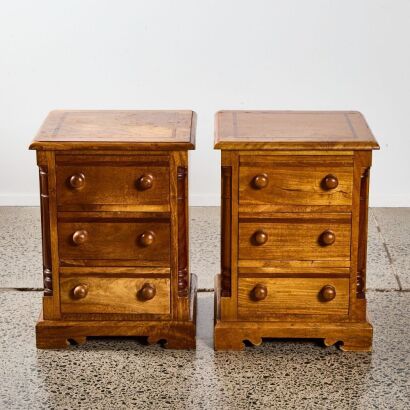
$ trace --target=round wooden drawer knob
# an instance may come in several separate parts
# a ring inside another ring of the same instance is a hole
[[[252,289],[251,294],[251,296],[253,300],[258,301],[264,300],[267,296],[268,295],[268,291],[266,286],[262,284],[258,284]]]
[[[331,285],[327,285],[323,287],[320,292],[320,296],[322,300],[327,302],[333,300],[336,296],[336,288]]]
[[[144,246],[145,247],[149,246],[153,244],[155,240],[155,235],[153,231],[147,231],[143,233],[140,235],[139,240],[140,245]]]
[[[82,299],[86,297],[88,293],[88,286],[85,284],[80,284],[75,287],[72,292],[75,299]]]
[[[338,181],[337,177],[331,174],[330,174],[326,176],[325,177],[323,180],[323,187],[328,190],[335,189],[338,185]]]
[[[331,245],[335,242],[336,238],[336,237],[333,231],[329,230],[327,230],[323,232],[320,237],[320,241],[322,245],[327,246]]]
[[[72,236],[72,240],[74,244],[79,245],[83,244],[84,243],[88,240],[88,232],[85,230],[77,230]]]
[[[74,189],[78,189],[82,188],[85,184],[85,175],[82,173],[79,173],[72,175],[69,180],[69,185]]]
[[[152,188],[154,179],[152,175],[148,174],[140,177],[137,181],[137,188],[141,190],[146,190]]]
[[[146,301],[150,300],[154,298],[156,294],[156,288],[153,284],[149,283],[145,283],[142,287],[138,293],[139,293],[139,298],[144,301]]]
[[[268,239],[268,234],[265,232],[261,230],[254,232],[253,238],[256,245],[258,246],[262,245],[266,243]]]
[[[254,177],[252,183],[254,188],[258,189],[262,189],[266,187],[267,186],[269,181],[268,176],[267,174],[261,174]]]

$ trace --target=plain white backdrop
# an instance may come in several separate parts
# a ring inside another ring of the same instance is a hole
[[[198,113],[197,148],[190,157],[190,205],[218,205],[220,186],[220,151],[213,151],[213,114],[220,109],[298,109],[317,110],[345,109],[362,111],[381,146],[381,151],[374,153],[371,184],[371,206],[410,206],[410,0],[271,0],[225,1],[85,0],[0,0],[0,205],[38,205],[38,176],[34,153],[26,149],[49,110],[55,109],[193,109]]]

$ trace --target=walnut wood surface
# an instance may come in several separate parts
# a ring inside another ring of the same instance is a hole
[[[368,189],[369,170],[372,162],[372,157],[371,152],[361,151],[355,152],[354,179],[353,201],[352,214],[352,230],[351,253],[351,262],[350,301],[350,310],[352,319],[359,320],[364,320],[366,313],[366,299],[364,294],[366,275],[366,265],[367,231],[367,217],[368,211],[367,207],[368,197],[368,192],[362,192]],[[361,200],[362,194],[365,194],[366,198]]]
[[[121,220],[117,221],[113,220],[108,221],[102,220],[103,221],[83,222],[79,221],[59,222],[58,228],[59,248],[59,254],[62,259],[103,259],[107,260],[112,259],[158,261],[169,261],[170,249],[169,241],[170,229],[168,222],[140,222],[137,220]],[[87,232],[87,239],[81,244],[76,244],[73,240],[73,236],[82,231]],[[149,246],[142,242],[144,235],[148,236],[148,232],[154,233],[154,238]]]
[[[248,260],[238,260],[238,274],[243,277],[252,276],[261,276],[265,275],[277,277],[282,275],[287,276],[293,276],[297,275],[302,276],[307,275],[311,276],[315,275],[320,276],[335,276],[350,277],[350,260],[293,260],[287,260],[257,259],[259,260],[252,259]]]
[[[349,295],[349,278],[307,278],[271,278],[267,279],[261,278],[254,279],[250,278],[243,278],[239,279],[238,301],[238,314],[242,319],[251,318],[265,319],[272,315],[285,313],[286,314],[324,314],[347,315],[348,311]],[[333,286],[336,290],[336,297],[330,301],[325,301],[321,296],[322,289],[326,286]],[[266,289],[266,297],[257,299],[254,296],[256,287],[260,286]]]
[[[50,151],[44,152],[37,152],[37,161],[38,165],[47,165],[48,171],[49,212],[50,234],[50,247],[52,274],[53,296],[43,296],[43,312],[44,318],[52,320],[61,318],[60,301],[60,295],[59,272],[60,262],[58,252],[57,213],[56,189],[55,166],[55,153]]]
[[[45,164],[39,167],[40,196],[41,216],[41,220],[43,260],[43,274],[44,296],[53,296],[51,249],[49,206],[48,172],[48,168]]]
[[[89,149],[117,149],[142,150],[147,149],[182,150],[193,149],[195,142],[195,132],[196,114],[191,111],[117,111],[58,110],[50,112],[30,147],[32,149],[56,150]]]
[[[186,210],[187,202],[186,194],[187,190],[187,167],[178,166],[177,169],[177,201],[178,223],[178,297],[184,297],[188,296],[188,246],[187,239],[188,241],[187,220],[187,208]]]
[[[146,336],[148,344],[162,342],[164,346],[169,349],[194,349],[196,345],[196,327],[197,281],[196,276],[192,273],[191,278],[189,302],[190,309],[186,320],[160,320],[156,319],[124,320],[119,319],[120,314],[115,315],[115,319],[108,319],[109,314],[105,314],[106,319],[92,320],[88,319],[45,320],[41,315],[36,326],[36,343],[38,348],[45,349],[62,349],[67,348],[72,344],[84,344],[88,336]],[[94,316],[88,313],[89,318]]]
[[[196,115],[191,111],[60,111],[50,113],[31,148],[37,150],[37,162],[40,168],[45,292],[43,299],[43,317],[37,325],[37,345],[43,348],[66,347],[68,338],[82,344],[87,336],[137,335],[148,336],[150,344],[164,339],[168,348],[195,348],[195,313],[196,277],[189,275],[188,246],[188,186],[187,182],[188,166],[187,150],[194,147]]]
[[[368,186],[371,150],[379,148],[362,115],[356,112],[282,112],[260,111],[225,111],[216,114],[215,147],[222,149],[222,173],[225,166],[232,169],[231,196],[229,200],[222,200],[222,218],[226,209],[230,210],[232,225],[222,223],[221,246],[230,242],[231,259],[222,264],[221,277],[216,284],[215,339],[215,350],[242,350],[246,340],[259,345],[264,337],[282,337],[323,338],[326,346],[341,343],[341,350],[367,351],[371,349],[372,329],[366,318],[365,280],[366,270]],[[230,293],[225,292],[224,272],[230,272]],[[222,183],[222,193],[226,190]]]
[[[272,213],[272,218],[264,220],[255,221],[247,219],[239,221],[239,260],[246,260],[254,259],[261,260],[267,259],[276,260],[350,260],[350,252],[351,219],[349,214],[311,214],[303,218],[295,217],[291,218],[275,217],[277,215]],[[322,237],[330,230],[335,234],[335,240],[333,244],[325,246],[322,242]],[[257,243],[256,239],[260,236],[262,231],[266,242]]]
[[[114,205],[120,208],[125,205],[164,205],[166,210],[169,202],[169,158],[156,158],[151,161],[141,158],[133,158],[133,160],[117,159],[113,156],[111,162],[106,161],[94,162],[94,156],[83,157],[83,162],[77,162],[69,165],[69,160],[76,160],[71,156],[65,156],[64,165],[57,161],[57,197],[59,209],[64,210],[77,210],[76,206],[82,205],[82,209],[86,205],[93,210],[92,205]],[[82,175],[83,182],[77,189],[72,186],[72,177]],[[141,188],[141,178],[147,178],[149,174],[151,181],[151,187]]]
[[[365,298],[366,269],[367,249],[367,236],[368,214],[368,203],[369,181],[369,168],[363,168],[360,180],[360,189],[359,220],[359,232],[358,255],[358,259],[357,278],[356,282],[357,286],[356,292],[358,298],[363,299]]]
[[[221,111],[216,114],[215,123],[215,148],[232,150],[261,149],[293,149],[297,150],[310,149],[319,150],[338,149],[342,150],[349,149],[378,149],[379,147],[362,114],[358,112],[348,111]]]
[[[243,320],[229,321],[221,319],[221,309],[222,305],[220,289],[220,275],[217,274],[215,288],[215,312],[214,345],[215,350],[222,351],[245,350],[245,342],[249,342],[254,345],[260,345],[263,338],[301,338],[324,339],[324,346],[338,345],[342,351],[371,351],[373,330],[371,324],[366,321],[343,321],[335,320],[336,316],[330,316],[322,314],[320,320],[311,321],[309,315],[304,319],[295,315],[291,318],[287,315],[283,319],[271,320],[253,320],[251,316]]]
[[[118,276],[137,277],[141,276],[145,277],[149,274],[149,277],[160,277],[169,276],[171,272],[170,267],[159,267],[150,265],[148,266],[127,266],[123,267],[117,266],[113,267],[101,266],[61,266],[59,270],[60,272],[60,276],[70,276],[77,275],[79,276],[89,274],[97,276],[103,276],[107,275],[112,276]]]
[[[222,166],[221,171],[221,187],[222,191],[221,200],[221,291],[223,296],[231,296],[231,228],[232,220],[231,222],[232,214],[231,206],[232,196],[232,167],[228,166]]]
[[[313,157],[299,156],[296,162],[294,157],[280,156],[265,157],[267,162],[256,162],[246,158],[246,163],[241,159],[239,192],[240,198],[240,206],[269,204],[276,205],[323,205],[342,205],[351,206],[352,200],[353,165],[352,160],[343,163],[335,157]],[[325,187],[325,179],[330,174],[338,178],[338,185],[332,189]],[[255,178],[259,178],[263,174],[267,182],[264,187],[255,187]]]
[[[87,276],[83,277],[61,278],[61,313],[129,313],[152,314],[170,314],[170,279],[139,278],[106,278]],[[148,284],[155,287],[155,295],[148,299],[145,291]],[[75,295],[76,290],[84,296]]]
[[[239,154],[235,151],[221,151],[221,167],[230,167],[230,201],[226,200],[221,202],[221,212],[225,212],[229,202],[229,228],[225,232],[221,233],[221,239],[229,235],[229,243],[228,241],[221,243],[221,253],[224,252],[223,248],[225,242],[229,253],[230,263],[230,294],[221,299],[221,316],[223,320],[237,320],[237,314],[238,260],[238,200],[239,163]],[[223,224],[220,229],[225,230],[227,226]]]

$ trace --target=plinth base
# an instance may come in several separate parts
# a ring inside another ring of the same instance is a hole
[[[196,345],[196,317],[197,295],[197,280],[196,275],[192,274],[191,279],[190,306],[192,306],[190,319],[186,321],[118,321],[111,320],[107,321],[103,320],[99,321],[84,321],[44,320],[41,315],[39,320],[36,325],[36,340],[37,348],[46,349],[59,349],[66,348],[72,344],[84,344],[89,336],[146,336],[149,344],[163,342],[164,347],[170,349],[195,349]]]
[[[336,344],[344,351],[360,351],[369,352],[372,348],[372,339],[373,329],[370,323],[366,322],[341,322],[337,323],[321,322],[289,321],[222,321],[220,313],[220,289],[219,284],[220,282],[218,274],[215,283],[215,312],[214,345],[215,350],[220,351],[227,351],[244,350],[245,346],[244,341],[248,341],[254,345],[260,345],[262,342],[262,338],[301,338],[324,339],[325,346],[330,346]]]

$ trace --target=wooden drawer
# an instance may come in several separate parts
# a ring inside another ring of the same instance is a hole
[[[245,155],[240,157],[239,184],[239,202],[241,207],[252,206],[272,205],[279,206],[283,205],[298,206],[329,206],[329,205],[350,207],[352,203],[353,163],[351,157],[307,156],[253,156]]]
[[[239,226],[239,259],[244,260],[260,259],[265,260],[350,260],[351,218],[350,214],[309,214],[276,214],[270,218],[250,219],[240,219]]]
[[[152,211],[169,211],[169,162],[167,156],[145,156],[140,158],[136,156],[85,156],[57,155],[56,160],[56,178],[57,202],[60,209],[67,210],[116,210],[119,206],[120,208],[136,206],[140,209],[147,208]]]
[[[95,221],[87,220],[83,221],[79,220],[75,221],[62,219],[58,224],[58,234],[59,254],[62,265],[93,265],[94,260],[97,265],[112,266],[119,266],[116,260],[121,260],[121,266],[125,260],[130,267],[134,265],[141,266],[147,265],[158,266],[170,266],[170,226],[169,221],[160,221],[145,219],[141,221],[134,219],[103,219]]]
[[[140,278],[116,278],[94,277],[60,278],[61,308],[61,313],[98,313],[102,314],[107,313],[160,314],[170,314],[170,279]]]
[[[265,317],[277,314],[302,314],[319,315],[323,314],[340,315],[347,315],[349,302],[349,279],[343,278],[240,278],[238,286],[238,313],[241,318],[253,319],[255,317]]]

